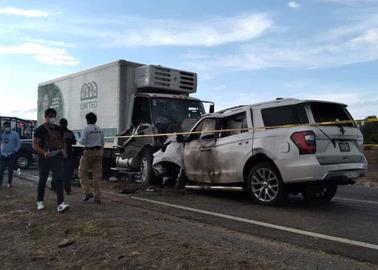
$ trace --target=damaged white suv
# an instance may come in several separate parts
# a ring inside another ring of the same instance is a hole
[[[367,161],[363,153],[363,137],[356,125],[352,122],[344,123],[352,118],[344,104],[321,101],[290,99],[278,99],[274,101],[251,105],[239,106],[203,116],[195,125],[188,136],[168,139],[163,148],[153,156],[155,173],[171,181],[176,185],[194,189],[214,189],[247,190],[255,202],[266,205],[273,205],[283,200],[288,193],[302,193],[306,200],[331,200],[336,193],[338,185],[353,184],[357,178],[366,175]],[[317,125],[325,122],[335,122],[335,124]]]

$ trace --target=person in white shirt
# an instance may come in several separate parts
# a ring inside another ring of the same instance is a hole
[[[83,129],[79,143],[84,146],[84,151],[82,156],[80,160],[79,171],[79,175],[82,188],[85,195],[83,198],[83,201],[87,201],[93,198],[96,203],[101,203],[100,194],[100,182],[102,178],[102,161],[104,142],[104,136],[102,130],[96,125],[97,117],[93,112],[86,114],[87,126]],[[88,176],[88,172],[90,169],[92,172],[92,182],[93,190]]]

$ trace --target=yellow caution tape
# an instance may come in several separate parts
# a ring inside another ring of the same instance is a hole
[[[351,124],[355,125],[358,123],[365,123],[378,122],[378,119],[369,119],[365,120],[351,120],[335,121],[319,122],[317,123],[299,124],[284,125],[274,126],[256,127],[250,128],[242,128],[228,129],[214,130],[202,131],[176,132],[168,133],[146,134],[140,134],[120,136],[115,136],[105,137],[105,139],[126,138],[124,139],[131,138],[135,138],[158,137],[164,137],[181,135],[198,134],[210,133],[231,132],[246,132],[251,130],[253,131],[273,129],[283,128],[304,127],[328,126],[333,125],[341,126],[345,124]],[[378,144],[368,145],[371,146],[378,146]]]

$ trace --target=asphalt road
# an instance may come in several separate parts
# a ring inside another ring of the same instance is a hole
[[[260,237],[267,240],[291,245],[300,248],[311,250],[333,256],[337,256],[363,262],[367,262],[378,267],[378,188],[370,188],[359,186],[345,186],[339,188],[338,194],[331,203],[322,205],[306,204],[300,196],[290,197],[284,205],[276,207],[266,207],[254,204],[245,193],[197,191],[177,192],[168,189],[124,195],[115,193],[114,196],[125,198],[125,202],[130,205],[150,210],[193,222],[222,228],[231,233],[242,233],[248,235]],[[25,171],[23,176],[35,181],[35,171]]]

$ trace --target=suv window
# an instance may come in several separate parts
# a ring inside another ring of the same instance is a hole
[[[324,122],[343,121],[352,120],[349,114],[344,106],[338,104],[326,103],[316,102],[318,103],[312,103],[311,105],[311,109],[315,122],[319,123],[320,122]],[[350,124],[346,124],[349,125],[353,125],[352,123]]]
[[[293,105],[277,107],[262,109],[261,111],[265,127],[287,125],[305,124],[309,123],[304,104],[298,105]]]
[[[246,132],[248,131],[246,130],[239,130],[241,129],[248,128],[247,121],[246,112],[245,112],[227,117],[223,120],[222,130],[232,129],[236,129],[237,130],[227,131],[221,132],[221,137],[224,137],[236,135]]]
[[[211,139],[215,138],[215,133],[208,132],[216,130],[217,119],[213,118],[206,118],[200,122],[194,130],[196,132],[201,132],[199,133],[195,133],[190,135],[190,139],[192,140],[205,139]]]

